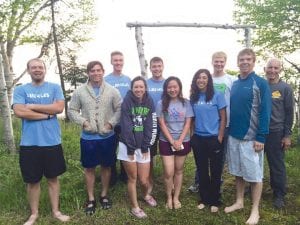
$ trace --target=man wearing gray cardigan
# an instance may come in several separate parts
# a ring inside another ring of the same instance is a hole
[[[100,204],[103,210],[111,208],[111,202],[107,195],[109,187],[111,172],[111,167],[115,162],[114,152],[116,147],[116,136],[114,132],[114,126],[119,123],[121,110],[121,97],[119,91],[104,81],[103,77],[104,73],[103,65],[98,61],[90,61],[87,66],[88,82],[77,89],[74,92],[70,102],[68,114],[70,119],[81,126],[82,128],[80,143],[81,149],[81,163],[84,169],[88,198],[86,204],[85,211],[87,215],[95,214],[96,202],[94,195],[95,171],[96,166],[101,165],[101,178],[102,188],[100,198]]]

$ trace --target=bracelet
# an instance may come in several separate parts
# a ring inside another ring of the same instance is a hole
[[[48,120],[50,120],[51,117],[49,113],[47,119]]]

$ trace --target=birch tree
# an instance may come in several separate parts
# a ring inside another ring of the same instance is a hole
[[[57,27],[57,41],[62,46],[75,49],[81,46],[82,42],[89,40],[88,35],[93,28],[97,19],[94,14],[94,0],[39,0],[5,0],[0,3],[0,40],[3,44],[1,51],[3,68],[5,81],[0,80],[2,86],[6,87],[7,96],[9,101],[8,108],[3,110],[4,105],[1,105],[1,117],[6,119],[7,115],[2,114],[9,112],[9,107],[13,89],[19,78],[13,76],[14,68],[13,70],[14,61],[13,63],[14,49],[20,45],[31,44],[42,45],[41,51],[40,58],[46,53],[51,54],[53,39],[53,31],[50,29],[52,25],[51,16],[51,1],[56,4],[55,10],[59,24]],[[37,56],[28,54],[30,58],[38,57]],[[5,129],[4,133],[8,132]],[[25,73],[20,74],[24,75]]]
[[[2,65],[2,58],[0,53],[0,106],[2,113],[6,117],[2,117],[3,125],[4,130],[3,135],[4,144],[6,145],[10,152],[15,153],[16,151],[14,140],[11,114],[10,111],[9,103],[7,94],[7,90],[5,85],[5,80],[4,73]]]

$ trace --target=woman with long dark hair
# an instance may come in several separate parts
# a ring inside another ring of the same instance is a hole
[[[182,84],[179,78],[171,76],[165,82],[163,88],[162,100],[158,102],[157,108],[156,110],[161,131],[159,139],[159,149],[163,164],[164,170],[164,178],[166,189],[166,194],[167,198],[166,203],[166,208],[171,209],[177,209],[181,208],[181,203],[179,199],[182,184],[184,163],[187,155],[191,150],[190,143],[190,136],[189,132],[192,118],[194,115],[189,101],[183,98],[182,91]]]
[[[201,201],[197,208],[202,209],[208,204],[211,208],[211,212],[218,212],[218,207],[221,203],[221,196],[220,192],[222,168],[224,146],[223,145],[224,132],[226,123],[226,104],[223,93],[215,92],[214,90],[212,77],[210,73],[207,69],[200,69],[195,74],[192,81],[190,100],[195,115],[194,128],[194,135],[192,136],[191,143],[193,149],[195,160],[199,174],[200,181],[199,184],[199,189]]]

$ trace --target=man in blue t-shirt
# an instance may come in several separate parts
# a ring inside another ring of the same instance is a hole
[[[156,109],[158,103],[161,99],[161,98],[163,91],[163,87],[165,80],[163,76],[164,64],[163,60],[159,57],[153,57],[150,61],[150,70],[152,74],[152,77],[147,80],[148,92],[152,98]],[[151,155],[150,168],[150,182],[153,187],[153,178],[152,180],[153,174],[153,160],[155,156],[156,154],[157,156],[157,148],[159,137],[159,127],[157,126],[158,129],[156,139],[150,150]]]
[[[124,57],[122,52],[118,51],[113,51],[111,54],[111,63],[113,67],[113,72],[104,77],[105,81],[117,89],[118,89],[121,95],[122,99],[125,97],[131,85],[131,79],[127,76],[122,73],[123,68],[124,64]],[[111,169],[111,182],[110,180],[111,185],[113,185],[117,182],[117,178],[116,163],[115,164]],[[127,182],[127,175],[125,171],[122,163],[120,161],[120,180],[124,182]],[[119,124],[115,127],[115,131],[117,138],[117,143],[119,142],[118,138],[121,130],[121,128]]]
[[[61,144],[61,132],[58,120],[56,115],[63,112],[64,108],[64,97],[60,86],[56,84],[44,81],[46,72],[45,63],[40,59],[36,58],[28,61],[27,66],[27,72],[30,74],[32,82],[16,87],[13,96],[13,109],[16,116],[22,119],[22,132],[21,136],[19,161],[22,175],[24,182],[27,183],[27,192],[31,211],[31,215],[25,224],[34,224],[38,217],[38,209],[40,193],[40,182],[43,176],[47,177],[48,189],[53,217],[63,222],[69,221],[70,217],[62,214],[59,210],[59,182],[57,177],[66,171],[65,161]]]
[[[230,213],[244,207],[244,200],[245,182],[250,182],[252,195],[252,207],[250,216],[245,224],[257,224],[259,220],[259,205],[261,197],[263,182],[262,184],[263,174],[263,162],[265,138],[269,131],[269,125],[271,110],[271,93],[267,81],[259,76],[253,71],[255,64],[255,54],[253,50],[246,48],[239,52],[237,60],[240,73],[237,80],[233,83],[230,98],[230,116],[229,133],[227,153],[228,167],[229,173],[235,176],[236,180],[236,202],[232,205],[225,208],[225,213]]]
[[[121,95],[122,99],[124,98],[127,93],[128,90],[130,90],[131,80],[130,78],[122,73],[123,68],[124,64],[124,57],[122,52],[118,51],[115,51],[111,53],[111,63],[113,67],[113,72],[109,74],[104,77],[105,81],[114,87],[118,89]]]

